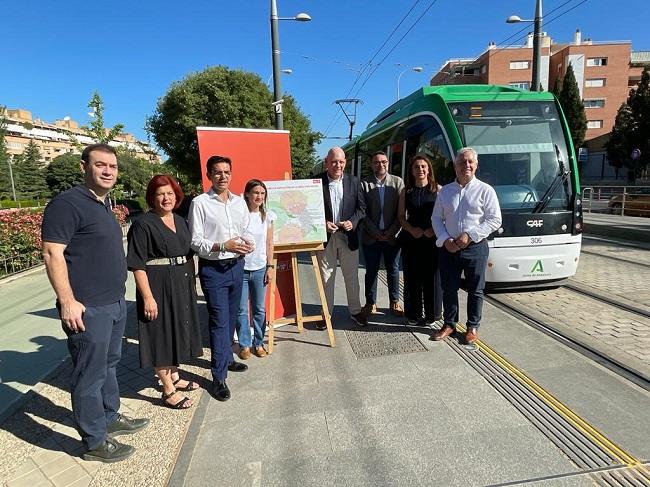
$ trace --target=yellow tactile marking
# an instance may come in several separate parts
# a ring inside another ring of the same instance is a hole
[[[607,453],[624,465],[635,469],[642,475],[650,480],[650,470],[637,459],[610,440],[596,428],[578,415],[533,380],[525,373],[479,339],[475,343],[492,361],[508,372],[566,420],[579,430]],[[465,327],[459,323],[456,328],[464,333]]]

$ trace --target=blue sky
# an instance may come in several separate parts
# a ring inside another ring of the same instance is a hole
[[[106,124],[122,123],[139,138],[146,138],[143,123],[172,82],[213,64],[256,72],[266,81],[271,72],[269,0],[209,1],[125,0],[3,1],[1,6],[3,59],[0,71],[0,105],[31,110],[34,116],[49,121],[68,115],[84,125],[88,120],[86,105],[95,89],[104,97]],[[423,73],[407,72],[401,78],[400,89],[402,97],[425,83],[447,58],[478,56],[492,40],[499,44],[524,26],[503,22],[510,14],[533,18],[534,0],[405,0],[277,0],[280,17],[308,11],[313,20],[306,23],[280,21],[281,67],[293,69],[292,75],[282,75],[283,90],[291,93],[311,120],[313,128],[331,136],[347,136],[347,121],[340,114],[335,99],[356,96],[364,101],[358,108],[356,133],[395,99],[399,73],[410,66],[423,66]],[[650,16],[650,3],[646,0],[544,0],[545,29],[556,42],[570,41],[576,28],[595,41],[631,40],[633,50],[650,50],[650,31],[643,26]],[[361,90],[350,90],[361,66],[368,62],[414,3],[414,9],[373,62],[377,69]],[[422,14],[422,18],[385,59],[387,53]],[[319,153],[342,141],[325,140],[319,148]],[[522,43],[525,31],[504,43]]]

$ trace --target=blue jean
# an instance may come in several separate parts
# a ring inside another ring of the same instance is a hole
[[[455,253],[448,252],[444,247],[440,249],[439,262],[443,293],[444,315],[444,324],[454,328],[459,320],[458,292],[461,281],[461,273],[464,273],[467,291],[467,327],[479,327],[481,321],[486,269],[489,251],[488,242],[484,240]]]
[[[68,337],[67,342],[73,365],[71,377],[71,394],[73,415],[77,429],[85,446],[89,449],[97,448],[105,442],[107,434],[107,426],[116,420],[120,405],[119,388],[115,369],[121,357],[122,342],[127,316],[126,304],[124,298],[116,303],[100,306],[87,306],[82,318],[86,330],[78,333],[71,332],[64,324],[63,328]]]
[[[365,292],[366,304],[376,304],[377,284],[377,278],[380,266],[381,258],[383,257],[387,275],[389,298],[391,302],[399,302],[399,259],[400,249],[398,245],[392,245],[388,242],[384,241],[377,241],[372,244],[367,245],[363,243],[363,253],[366,266],[365,281]]]
[[[239,312],[237,322],[237,332],[240,347],[262,347],[266,328],[265,323],[266,314],[265,311],[265,303],[266,287],[264,283],[264,277],[266,273],[266,268],[253,271],[244,270],[243,284]],[[254,329],[254,338],[252,341],[250,327],[251,322]],[[249,299],[250,301],[250,321],[249,318]]]
[[[208,319],[211,353],[211,370],[214,381],[224,382],[227,376],[227,366],[233,362],[232,345],[238,312],[241,298],[244,264],[245,259],[241,258],[230,265],[223,265],[216,261],[212,261],[204,259],[199,259],[199,276],[203,292],[206,300],[208,312]]]

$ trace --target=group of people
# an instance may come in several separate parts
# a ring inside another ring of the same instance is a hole
[[[231,398],[226,381],[228,372],[246,372],[247,365],[233,359],[234,332],[239,342],[238,355],[243,360],[267,356],[264,348],[266,287],[273,278],[273,213],[266,210],[267,188],[262,180],[250,179],[241,198],[230,191],[233,167],[230,158],[216,155],[208,158],[205,169],[212,188],[191,201],[187,220],[175,213],[185,196],[176,180],[167,174],[152,177],[145,194],[150,211],[132,224],[125,256],[120,228],[113,215],[108,194],[116,183],[118,172],[117,156],[112,146],[94,143],[83,151],[81,158],[84,183],[58,195],[46,207],[42,227],[43,255],[73,363],[71,386],[73,416],[86,450],[82,458],[107,462],[121,461],[131,455],[135,449],[114,439],[117,435],[137,433],[148,425],[148,418],[133,419],[121,413],[116,370],[120,357],[127,315],[125,292],[127,269],[134,273],[141,367],[153,367],[160,382],[162,405],[183,410],[193,405],[190,393],[200,388],[197,382],[181,378],[178,366],[202,355],[201,333],[198,315],[194,257],[198,255],[198,276],[207,305],[213,397],[222,402]],[[377,151],[371,158],[372,175],[362,181],[346,172],[345,152],[336,146],[327,153],[322,179],[327,238],[325,247],[318,257],[329,312],[332,313],[337,266],[342,270],[351,317],[361,326],[367,325],[369,316],[376,311],[377,278],[382,258],[386,267],[391,314],[404,317],[411,324],[436,321],[444,310],[444,324],[431,338],[439,341],[452,334],[458,321],[458,292],[462,272],[467,282],[468,298],[467,343],[477,340],[488,251],[486,237],[500,226],[501,216],[494,189],[474,177],[478,164],[476,151],[463,148],[455,159],[456,181],[441,188],[436,182],[430,160],[423,154],[410,159],[406,186],[400,177],[389,174],[387,154]],[[361,307],[358,275],[360,243],[366,260],[365,306]],[[404,273],[404,308],[400,305],[399,290],[400,251]]]
[[[337,263],[341,268],[345,284],[349,312],[352,319],[361,326],[367,325],[369,317],[376,312],[377,278],[382,257],[386,271],[390,314],[403,317],[408,324],[414,325],[423,321],[430,324],[442,319],[443,326],[432,334],[432,340],[441,340],[454,333],[459,318],[458,292],[464,275],[468,296],[465,342],[472,343],[478,339],[488,254],[487,237],[501,226],[501,213],[495,189],[474,177],[478,166],[477,152],[470,148],[460,149],[454,161],[456,179],[442,188],[436,181],[431,161],[426,154],[416,154],[408,161],[406,182],[388,171],[389,160],[385,152],[377,151],[371,155],[370,163],[372,174],[360,181],[353,175],[345,172],[346,160],[344,151],[336,146],[329,151],[325,160],[325,171],[320,176],[323,181],[325,212],[328,240],[319,261],[329,310],[332,310]],[[359,266],[359,234],[365,262],[365,305],[361,308],[357,270]],[[404,280],[404,309],[399,305],[399,277],[400,253]]]

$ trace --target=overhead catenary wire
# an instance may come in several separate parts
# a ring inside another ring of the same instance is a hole
[[[420,2],[422,0],[416,0],[409,9],[380,46],[371,57],[368,62],[363,65],[354,80],[352,85],[347,92],[344,98],[349,98],[352,91],[357,84],[364,73],[372,65],[372,61],[376,58],[400,27],[410,15],[411,13]],[[341,112],[337,110],[337,111],[326,127],[324,133],[325,139],[329,134],[329,132],[342,116]]]

